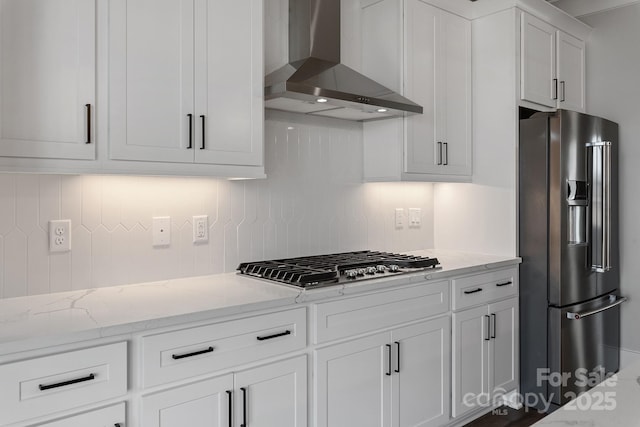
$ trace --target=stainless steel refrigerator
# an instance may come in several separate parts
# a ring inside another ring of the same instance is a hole
[[[520,122],[519,171],[519,253],[523,260],[520,271],[520,319],[521,391],[527,403],[543,408],[545,399],[555,406],[564,404],[580,393],[587,390],[605,376],[619,370],[620,304],[626,300],[619,295],[618,158],[618,125],[608,120],[571,111],[559,110],[554,113],[536,113]]]

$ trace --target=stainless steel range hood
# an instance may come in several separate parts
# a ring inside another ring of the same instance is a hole
[[[289,63],[265,77],[265,104],[266,108],[360,121],[378,120],[415,114],[422,114],[424,108],[350,68],[340,63],[340,0],[289,0]]]

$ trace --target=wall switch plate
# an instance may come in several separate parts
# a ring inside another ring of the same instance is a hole
[[[49,248],[50,252],[67,252],[71,250],[71,220],[51,220],[49,223]]]
[[[193,243],[203,243],[208,242],[208,215],[202,215],[200,216],[193,216],[192,220],[193,230]]]
[[[153,217],[152,221],[153,247],[163,246],[169,246],[171,242],[171,217]]]
[[[409,211],[409,226],[417,228],[421,226],[421,208],[410,208]]]
[[[395,211],[395,226],[396,228],[400,228],[404,227],[405,221],[405,213],[403,208],[396,208]]]

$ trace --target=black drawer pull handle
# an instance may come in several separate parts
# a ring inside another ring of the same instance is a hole
[[[178,355],[175,354],[171,357],[175,360],[191,357],[204,354],[213,352],[215,348],[211,347],[208,347],[207,349],[190,353]]]
[[[496,284],[497,287],[501,287],[510,285],[514,282],[511,281],[507,281],[509,282],[500,283]]]
[[[92,120],[91,111],[91,104],[87,104],[85,105],[87,116],[87,133],[86,144],[91,144],[92,142],[92,129],[91,118]]]
[[[228,397],[228,410],[229,414],[228,419],[228,423],[229,427],[233,426],[232,422],[233,406],[233,391],[227,389],[226,393]]]
[[[92,373],[86,377],[70,380],[58,383],[46,385],[41,384],[38,386],[41,391],[62,387],[79,383],[94,380],[96,376]]]
[[[286,331],[272,335],[266,336],[261,336],[255,337],[258,339],[256,340],[262,341],[276,338],[289,335],[292,333],[290,330],[286,330]]]
[[[202,121],[202,140],[200,149],[203,150],[205,149],[206,137],[205,133],[206,127],[206,117],[203,115],[200,116],[200,117]]]
[[[243,415],[243,422],[241,423],[241,427],[247,427],[247,389],[243,387],[239,389],[242,391],[243,399],[242,413]]]
[[[187,114],[187,115],[189,122],[188,132],[189,136],[189,143],[187,149],[192,149],[193,145],[193,114]]]
[[[480,288],[478,288],[476,289],[467,291],[463,291],[465,292],[463,293],[467,295],[477,293],[482,291],[484,289]]]
[[[391,376],[392,374],[392,347],[390,344],[386,344],[388,360],[388,368],[386,373],[384,374],[387,376]]]

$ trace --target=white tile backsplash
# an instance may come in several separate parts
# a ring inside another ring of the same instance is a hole
[[[233,271],[243,261],[364,249],[403,251],[433,247],[433,185],[424,183],[362,183],[362,127],[356,123],[291,115],[272,114],[266,124],[266,180],[232,181],[204,178],[0,174],[0,298],[5,298]],[[50,219],[72,219],[72,253],[48,253],[47,225]],[[152,248],[151,221],[152,216],[172,216],[171,246],[165,248]],[[395,229],[394,209],[398,207],[422,209],[422,228]],[[193,215],[209,215],[209,243],[193,245],[191,220]]]

